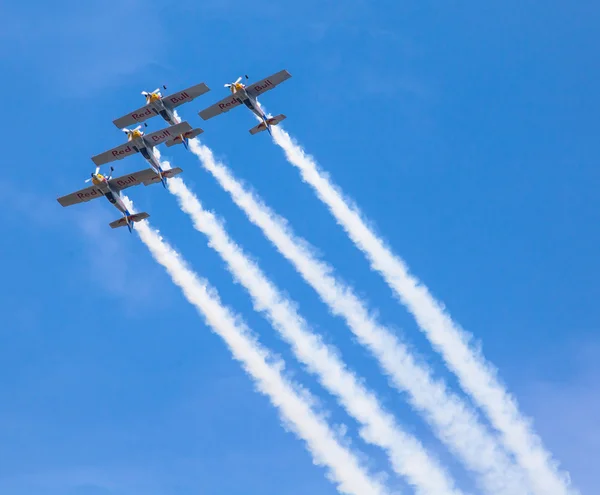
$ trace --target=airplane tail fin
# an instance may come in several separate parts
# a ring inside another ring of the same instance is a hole
[[[202,128],[196,128],[189,131],[179,135],[174,138],[169,140],[165,143],[167,147],[170,147],[179,144],[183,142],[187,149],[187,140],[191,139],[195,137],[204,132]]]
[[[149,217],[150,215],[144,212],[134,214],[122,217],[119,219],[110,223],[110,227],[114,229],[117,228],[127,226],[131,232],[133,224]]]
[[[253,135],[259,133],[265,130],[267,130],[268,126],[276,125],[282,121],[286,119],[286,115],[281,114],[274,117],[272,117],[266,120],[266,125],[264,121],[259,124],[248,131]]]

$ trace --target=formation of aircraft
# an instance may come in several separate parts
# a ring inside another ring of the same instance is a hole
[[[91,157],[97,168],[85,182],[92,182],[91,186],[58,198],[58,202],[64,207],[89,201],[103,196],[121,212],[123,217],[109,224],[112,229],[125,226],[132,232],[134,224],[149,217],[148,212],[130,213],[121,196],[121,190],[141,184],[148,185],[161,182],[166,189],[166,180],[181,173],[182,168],[163,169],[154,152],[154,148],[163,143],[168,147],[182,143],[187,150],[189,140],[204,132],[201,128],[194,128],[186,121],[179,122],[174,110],[181,105],[192,101],[211,90],[203,82],[189,88],[163,97],[159,87],[151,92],[141,91],[146,100],[145,105],[113,121],[114,124],[126,134],[128,141],[109,150]],[[291,77],[287,70],[283,70],[253,84],[241,84],[242,77],[224,86],[230,90],[231,95],[199,112],[201,119],[207,120],[242,104],[252,111],[261,122],[249,130],[251,136],[266,130],[271,134],[271,126],[276,125],[287,117],[282,114],[272,117],[267,116],[258,102],[258,97]],[[110,168],[110,173],[107,177],[99,172],[101,166],[138,153],[148,162],[150,168],[116,178],[112,178],[113,167]],[[147,126],[147,120],[155,116],[161,116],[170,126],[146,135],[141,128]],[[137,124],[135,128],[128,127]]]

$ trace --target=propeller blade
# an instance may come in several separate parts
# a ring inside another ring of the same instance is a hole
[[[156,88],[153,92],[153,94],[156,94],[160,92],[160,88]]]
[[[140,123],[140,125],[133,129],[123,128],[121,130],[128,135],[131,133],[138,131],[141,129],[142,125]]]
[[[230,87],[233,85],[228,83],[223,86],[225,87]]]
[[[146,91],[142,91],[141,93],[143,96],[147,96],[150,94]]]
[[[87,179],[83,182],[87,183],[91,181],[93,179],[94,175],[97,175],[100,167],[97,166],[96,169],[95,173],[91,173],[90,176],[91,177]]]
[[[238,84],[242,79],[241,75],[235,82],[235,84]]]

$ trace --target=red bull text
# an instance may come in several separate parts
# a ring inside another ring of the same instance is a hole
[[[140,120],[152,115],[152,110],[151,112],[150,108],[145,109],[147,110],[137,113],[138,112],[134,113],[131,114],[132,118],[136,120]]]
[[[171,136],[171,133],[168,131],[170,130],[164,130],[160,135],[156,135],[152,136],[153,143],[154,142],[156,142],[162,140],[167,137]]]
[[[128,176],[128,177],[120,179],[116,181],[117,186],[121,188],[128,185],[134,184],[138,182],[136,178],[133,176]]]
[[[82,200],[96,197],[102,195],[102,193],[97,189],[93,189],[92,191],[88,192],[81,192],[77,194],[78,199]]]
[[[232,98],[230,101],[223,103],[219,104],[219,108],[223,110],[224,109],[228,108],[238,103],[236,98]]]
[[[115,157],[121,156],[131,152],[132,150],[132,148],[128,145],[127,147],[119,150],[114,150],[112,151],[112,155]]]
[[[174,96],[169,99],[172,104],[176,104],[175,103],[184,101],[188,99],[190,99],[188,94],[187,92],[183,92],[179,94],[181,95],[175,96]]]
[[[259,85],[254,86],[254,90],[257,92],[260,92],[272,86],[273,86],[273,84],[270,80],[266,80],[263,86]]]

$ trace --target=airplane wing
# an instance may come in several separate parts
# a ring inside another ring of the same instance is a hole
[[[163,97],[162,101],[167,107],[171,108],[175,108],[184,103],[191,101],[197,97],[202,95],[209,91],[208,87],[204,82],[179,92]]]
[[[154,147],[166,141],[174,138],[179,135],[187,132],[192,130],[190,124],[184,121],[180,123],[149,134],[143,136],[145,143],[150,146]]]
[[[151,105],[146,105],[124,116],[113,121],[116,126],[121,129],[135,124],[143,122],[148,119],[158,114],[154,111]]]
[[[137,152],[131,144],[130,142],[127,142],[103,153],[96,155],[92,157],[93,162],[98,166],[117,160],[119,160],[136,153]]]
[[[251,84],[246,86],[246,91],[249,96],[256,97],[268,91],[291,77],[291,74],[285,70],[284,70],[272,75],[256,83]]]
[[[57,201],[64,207],[69,206],[80,203],[89,201],[96,198],[102,197],[104,193],[101,188],[95,185],[83,189],[75,192],[58,198]]]
[[[240,103],[235,96],[232,94],[213,105],[198,113],[203,120],[207,120],[215,116],[228,111],[233,108],[239,105]]]
[[[152,168],[148,168],[133,173],[114,178],[109,181],[109,184],[112,189],[120,191],[130,187],[142,184],[148,185],[151,181],[160,180],[160,178],[156,172]]]

